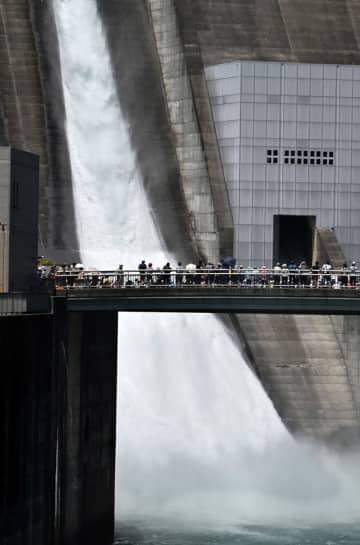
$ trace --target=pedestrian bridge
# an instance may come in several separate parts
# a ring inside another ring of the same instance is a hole
[[[64,299],[66,310],[71,311],[168,312],[288,314],[360,314],[360,274],[347,271],[333,271],[329,274],[311,271],[284,271],[280,273],[274,269],[260,270],[214,270],[203,269],[182,272],[166,271],[146,272],[142,274],[138,271],[74,271],[54,274],[56,297]]]
[[[106,311],[131,312],[185,312],[208,313],[246,313],[269,314],[329,314],[352,315],[360,314],[360,290],[351,290],[317,289],[296,287],[286,289],[253,287],[246,288],[198,287],[194,286],[185,288],[167,287],[158,288],[154,287],[140,288],[105,288],[101,289],[87,288],[57,289],[57,297],[65,299],[66,311]]]

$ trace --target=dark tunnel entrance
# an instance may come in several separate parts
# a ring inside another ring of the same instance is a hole
[[[273,251],[274,263],[278,262],[287,264],[292,260],[298,265],[301,261],[305,260],[308,265],[312,265],[312,260],[315,228],[316,224],[316,216],[279,215],[274,215],[274,236]]]

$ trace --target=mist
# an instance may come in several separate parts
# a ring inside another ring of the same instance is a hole
[[[118,513],[120,519],[136,520],[142,517],[164,527],[179,528],[203,528],[217,530],[230,530],[238,525],[255,525],[298,526],[351,523],[359,522],[358,490],[359,474],[359,453],[338,454],[311,443],[283,440],[268,445],[264,451],[244,449],[235,454],[219,451],[218,456],[211,460],[183,454],[169,456],[152,464],[138,464],[138,458],[123,457],[118,473]]]

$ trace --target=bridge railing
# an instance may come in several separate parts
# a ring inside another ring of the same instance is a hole
[[[105,271],[83,270],[74,270],[63,272],[57,272],[51,276],[57,290],[67,290],[83,288],[141,288],[146,287],[163,288],[173,287],[185,289],[189,287],[226,287],[230,288],[249,287],[260,287],[269,288],[276,287],[287,288],[300,287],[307,288],[360,289],[360,272],[354,272],[347,270],[315,271],[307,269],[302,270],[274,269],[254,269],[250,268],[236,269],[202,269],[165,270],[159,269],[141,271],[132,269],[128,270]]]

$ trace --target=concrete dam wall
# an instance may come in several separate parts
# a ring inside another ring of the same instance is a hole
[[[121,103],[128,117],[133,141],[143,173],[146,187],[163,236],[169,250],[179,250],[181,259],[190,259],[197,253],[215,261],[222,255],[232,253],[232,218],[204,74],[204,66],[231,60],[251,59],[340,63],[359,62],[359,9],[356,2],[333,1],[330,6],[321,2],[252,1],[246,2],[194,0],[190,1],[158,0],[122,2],[108,1],[98,3],[112,53],[113,67]],[[18,0],[2,4],[1,17],[4,33],[2,75],[2,139],[6,142],[38,151],[42,159],[41,202],[40,222],[44,247],[59,260],[69,261],[78,254],[71,189],[71,178],[64,127],[65,122],[58,54],[51,3]],[[253,367],[260,368],[256,349],[248,337],[251,319],[239,317],[240,327]],[[292,419],[294,397],[289,395],[284,405],[272,387],[267,389],[284,420]],[[294,354],[304,354],[309,339],[294,322]],[[290,429],[299,431],[315,429],[301,417]],[[268,326],[265,318],[257,318],[255,331],[262,331]],[[277,360],[283,359],[282,345],[278,339]],[[302,373],[302,357],[296,356],[300,366],[297,372]],[[264,354],[269,341],[263,339],[262,344]],[[261,377],[265,385],[270,378],[263,373]],[[129,55],[137,62],[127,62]],[[284,329],[279,318],[278,329]]]
[[[214,166],[221,173],[221,160],[216,152],[216,140],[208,138],[215,133],[204,75],[204,67],[223,62],[255,59],[278,61],[322,63],[359,63],[358,33],[359,9],[354,2],[345,3],[335,1],[325,6],[324,2],[246,2],[194,0],[190,1],[163,0],[149,2],[153,13],[154,33],[162,37],[157,41],[160,63],[164,67],[174,59],[174,28],[178,28],[182,45],[182,52],[186,61],[186,73],[191,84],[192,99],[203,141],[210,182]],[[290,431],[327,441],[350,442],[359,436],[359,416],[357,399],[360,383],[353,371],[355,355],[348,352],[349,324],[356,329],[357,317],[345,322],[334,318],[317,318],[310,321],[304,317],[269,317],[237,316],[238,330],[246,348],[250,363],[256,371],[280,414]],[[176,87],[178,104],[188,103],[189,95],[180,82]],[[215,210],[223,210],[224,200],[213,191]],[[171,109],[173,98],[168,95]],[[163,78],[169,78],[165,70]],[[174,131],[178,130],[172,121]]]
[[[357,350],[358,340],[354,331],[358,329],[360,322],[358,317],[312,316],[262,316],[244,315],[237,318],[241,335],[245,341],[249,358],[268,394],[287,427],[293,434],[312,438],[335,445],[349,446],[359,440],[359,374],[360,368]]]
[[[108,0],[99,4],[112,52],[114,70],[121,100],[129,118],[133,139],[155,214],[159,219],[164,238],[169,248],[184,248],[183,255],[200,252],[214,260],[232,250],[232,218],[203,70],[208,65],[231,60],[256,59],[310,62],[359,63],[359,8],[354,1],[313,2],[259,1],[246,2],[193,0],[176,1],[165,0],[118,2]],[[36,2],[32,0],[15,0],[3,3],[0,14],[3,31],[1,90],[1,136],[3,143],[23,147],[40,154],[42,167],[40,207],[41,247],[61,260],[61,256],[75,257],[78,251],[71,191],[71,178],[64,127],[65,121],[58,54],[51,2]],[[137,61],[130,67],[124,51],[131,53]]]
[[[234,0],[174,0],[178,11],[184,44],[188,60],[195,72],[201,70],[200,57],[206,66],[236,60],[249,60],[280,61],[340,64],[359,64],[360,54],[359,44],[360,18],[360,9],[357,1],[328,0],[253,0],[241,2]]]
[[[0,72],[0,140],[2,145],[8,145],[38,154],[40,158],[39,253],[51,257],[57,261],[75,261],[78,257],[78,247],[76,236],[72,198],[71,174],[64,131],[64,111],[56,36],[52,12],[51,2],[40,2],[29,0],[13,0],[1,3],[0,12],[1,45],[0,52],[1,65]]]

